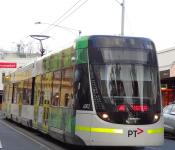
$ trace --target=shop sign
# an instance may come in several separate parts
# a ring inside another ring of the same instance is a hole
[[[16,62],[0,62],[0,68],[16,68],[17,66]]]
[[[170,70],[168,69],[169,70],[160,71],[160,77],[161,79],[165,78],[169,78],[170,76]]]

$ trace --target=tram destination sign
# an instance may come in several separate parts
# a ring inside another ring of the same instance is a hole
[[[17,66],[16,62],[0,62],[0,68],[16,68]]]

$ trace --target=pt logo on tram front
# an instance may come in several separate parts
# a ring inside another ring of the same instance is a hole
[[[144,132],[142,129],[138,128],[135,130],[128,130],[128,137],[133,136],[135,137],[140,134]]]

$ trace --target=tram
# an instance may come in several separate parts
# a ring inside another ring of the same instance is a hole
[[[164,134],[161,97],[160,90],[159,72],[158,67],[156,52],[154,44],[150,39],[137,37],[111,36],[107,35],[94,35],[90,36],[84,36],[80,37],[76,40],[74,45],[66,49],[45,55],[34,62],[19,69],[5,77],[6,80],[4,88],[4,97],[2,106],[5,117],[19,123],[45,133],[56,139],[66,143],[91,146],[158,146],[163,144],[164,140]]]

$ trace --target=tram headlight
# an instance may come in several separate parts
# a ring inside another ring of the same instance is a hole
[[[155,115],[154,118],[156,120],[159,118],[158,115]]]
[[[159,114],[155,114],[154,117],[154,122],[158,121],[160,117],[160,115]]]
[[[106,121],[109,121],[110,120],[109,115],[105,112],[99,112],[98,114],[100,118]]]
[[[109,118],[108,114],[104,113],[103,115],[102,113],[102,118],[106,119]]]

